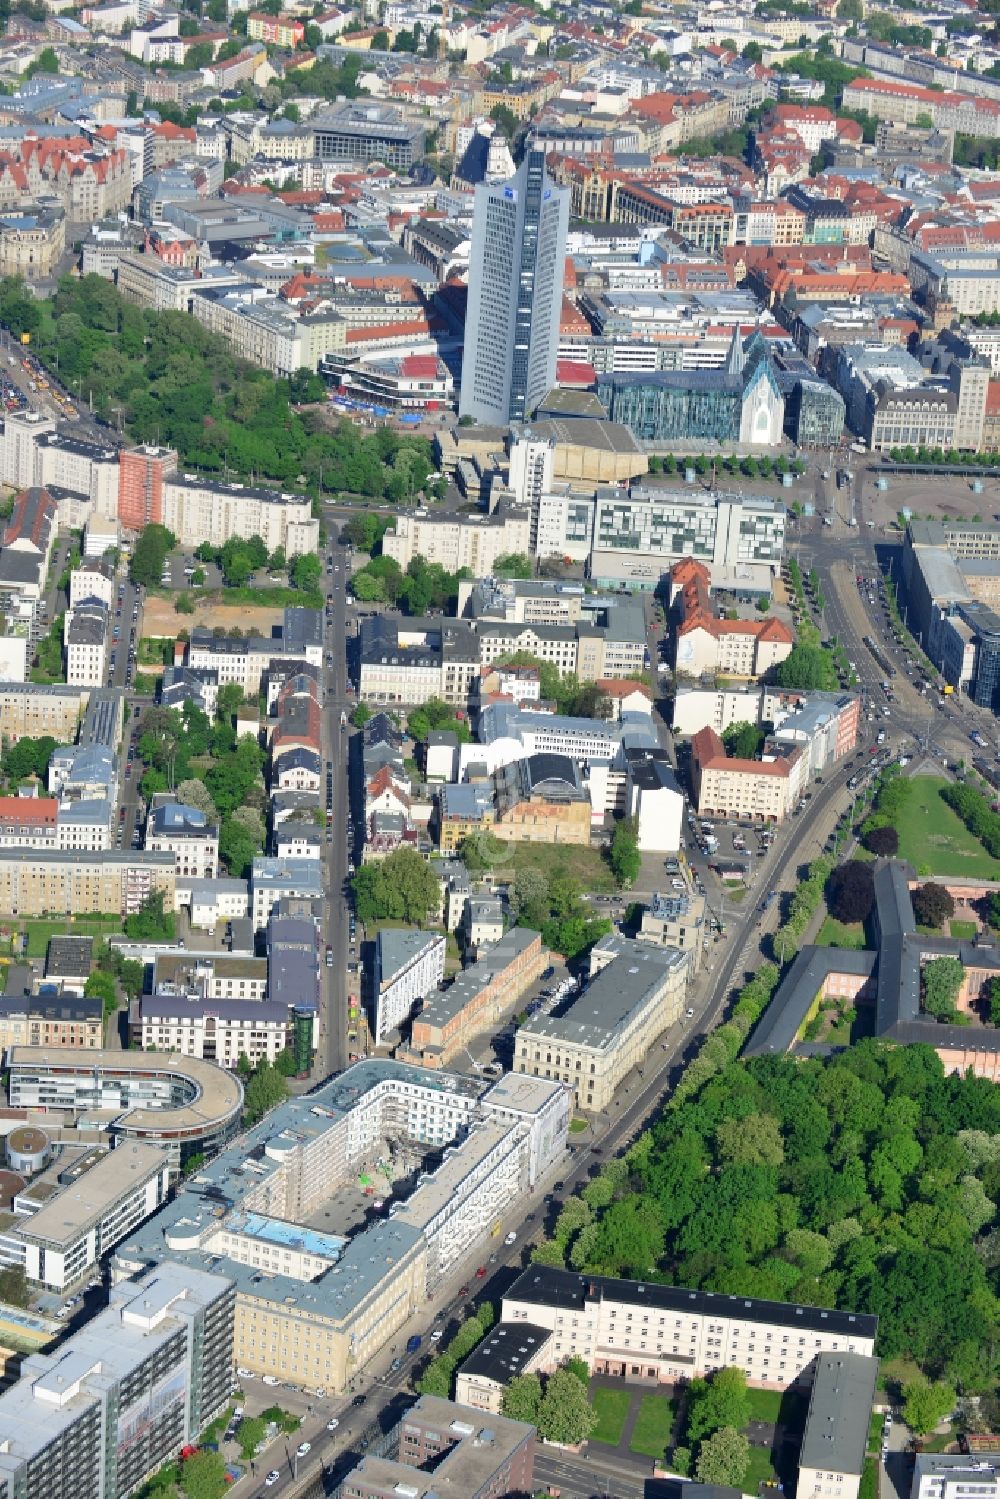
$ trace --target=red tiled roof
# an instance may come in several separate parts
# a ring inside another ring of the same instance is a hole
[[[40,827],[54,827],[57,819],[58,803],[56,798],[43,798],[8,796],[1,796],[0,801],[0,824],[29,824]]]

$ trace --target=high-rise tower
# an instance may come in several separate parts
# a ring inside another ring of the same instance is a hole
[[[531,151],[509,182],[477,186],[472,241],[464,356],[459,411],[482,423],[502,425],[525,419],[555,382],[570,193],[552,182],[545,169],[544,152]]]

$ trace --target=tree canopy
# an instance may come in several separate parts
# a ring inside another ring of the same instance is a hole
[[[641,856],[638,845],[638,818],[623,818],[616,824],[609,852],[609,860],[616,879],[620,885],[627,887],[634,883],[641,869]]]
[[[921,1002],[924,1010],[939,1020],[954,1023],[958,1016],[955,1006],[955,1001],[964,981],[965,970],[959,959],[949,956],[942,956],[925,963],[921,971]]]
[[[142,309],[128,304],[110,282],[91,274],[81,278],[63,277],[53,297],[33,299],[17,277],[0,279],[0,321],[16,335],[27,330],[42,361],[58,367],[62,380],[93,400],[95,410],[108,420],[118,414],[132,441],[165,443],[177,448],[183,466],[210,474],[230,473],[294,486],[302,475],[308,488],[402,501],[418,493],[433,467],[429,443],[421,437],[384,428],[366,437],[349,420],[330,427],[324,413],[294,408],[292,401],[317,394],[313,385],[304,391],[299,376],[284,381],[238,358],[226,342],[186,312]],[[133,580],[151,586],[158,584],[162,559],[148,543],[137,565],[141,539],[132,563]],[[303,93],[321,93],[331,65],[318,61],[308,75],[301,75]],[[349,65],[355,79],[360,58]],[[341,82],[343,69],[332,69]]]
[[[162,890],[153,890],[145,898],[136,912],[127,916],[124,923],[126,935],[133,940],[142,941],[173,941],[176,930],[176,919],[172,911],[166,911],[164,907],[164,896]]]
[[[365,924],[385,920],[401,920],[419,926],[425,925],[430,917],[437,917],[441,899],[441,886],[433,870],[417,850],[404,847],[397,850],[378,863],[362,865],[353,878],[353,884],[357,917]]]
[[[874,905],[874,879],[872,865],[856,859],[839,866],[832,872],[827,883],[826,897],[829,911],[838,920],[846,923],[866,921]]]
[[[774,673],[777,684],[785,688],[833,691],[838,687],[838,677],[832,653],[819,645],[800,642],[794,646],[788,656],[776,666]]]
[[[1000,1091],[988,1079],[946,1073],[933,1048],[864,1041],[829,1058],[767,1057],[724,1065],[666,1109],[623,1161],[611,1163],[581,1194],[594,1219],[574,1227],[566,1248],[551,1240],[555,1252],[582,1272],[649,1275],[680,1286],[870,1313],[879,1316],[877,1353],[887,1360],[906,1353],[927,1376],[972,1392],[992,1388],[990,1345],[999,1323],[1000,1241],[993,1228],[1000,1189]],[[771,1143],[756,1161],[732,1154],[736,1138],[758,1134],[765,1118]]]
[[[741,759],[751,759],[756,758],[764,741],[765,735],[758,726],[745,721],[732,724],[723,734],[722,739],[728,756]]]
[[[955,902],[949,890],[944,886],[929,882],[916,888],[912,893],[912,902],[915,918],[919,924],[939,928],[954,915]],[[880,831],[895,832],[894,828]]]

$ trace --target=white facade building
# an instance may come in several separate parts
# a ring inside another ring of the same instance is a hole
[[[409,1015],[416,1001],[434,991],[443,980],[446,945],[443,935],[433,933],[383,929],[377,934],[373,989],[374,1001],[374,1039],[377,1045]]]

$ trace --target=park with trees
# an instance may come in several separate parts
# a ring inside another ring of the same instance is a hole
[[[994,1226],[1000,1189],[1000,1092],[986,1079],[948,1074],[929,1046],[894,1047],[869,1039],[831,1057],[734,1059],[676,1092],[659,1117],[621,1160],[609,1161],[573,1202],[565,1205],[538,1257],[585,1272],[621,1275],[731,1294],[871,1313],[880,1317],[877,1352],[890,1379],[896,1366],[970,1394],[994,1388],[990,1350],[1000,1312],[996,1294],[1000,1257],[1000,1230]]]
[[[0,322],[17,337],[27,333],[41,362],[59,370],[62,381],[107,421],[116,420],[134,442],[159,442],[176,448],[184,468],[210,474],[252,477],[292,488],[301,482],[314,494],[338,492],[402,503],[416,498],[433,469],[429,443],[423,438],[382,428],[366,437],[350,422],[331,422],[325,410],[300,409],[295,400],[305,394],[316,398],[317,389],[279,378],[238,358],[222,338],[209,332],[191,314],[175,311],[156,312],[127,304],[112,283],[94,274],[80,278],[62,277],[53,296],[34,298],[18,277],[0,279]]]

